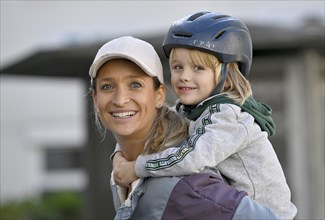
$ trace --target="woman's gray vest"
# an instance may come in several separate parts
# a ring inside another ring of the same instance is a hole
[[[245,192],[236,190],[235,188],[225,183],[221,177],[214,173],[202,173],[181,177],[151,177],[142,179],[134,191],[131,196],[131,203],[125,204],[121,204],[117,192],[116,185],[111,185],[116,213],[115,219],[137,219],[146,220],[163,219],[170,220],[179,219],[194,220],[201,219],[213,220],[258,219],[277,219],[274,215],[271,210],[258,204],[249,198]]]

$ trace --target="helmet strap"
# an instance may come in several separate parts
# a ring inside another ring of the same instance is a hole
[[[214,91],[212,92],[210,96],[212,96],[216,95],[220,93],[223,87],[227,76],[228,68],[228,64],[226,63],[222,63],[221,70],[221,79],[219,83],[217,85]]]

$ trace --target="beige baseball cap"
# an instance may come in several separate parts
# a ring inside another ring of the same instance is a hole
[[[128,59],[136,64],[147,73],[150,77],[157,77],[160,82],[164,85],[163,70],[161,61],[157,53],[152,45],[140,39],[129,36],[124,36],[112,40],[103,45],[98,51],[89,71],[89,74],[91,78],[91,85],[96,76],[98,71],[103,64],[110,60],[120,58]]]

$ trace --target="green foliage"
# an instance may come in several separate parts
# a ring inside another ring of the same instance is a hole
[[[43,196],[42,200],[27,200],[19,202],[13,202],[5,204],[0,207],[0,220],[81,220],[81,210],[82,202],[81,197],[78,193],[70,192],[60,192]]]

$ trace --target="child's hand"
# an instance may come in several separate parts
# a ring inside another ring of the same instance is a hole
[[[135,173],[135,161],[128,161],[124,158],[122,153],[120,152],[116,152],[113,159],[113,176],[115,183],[121,186],[129,187],[132,182],[138,178]]]

